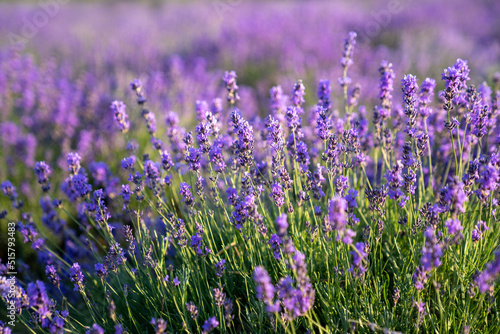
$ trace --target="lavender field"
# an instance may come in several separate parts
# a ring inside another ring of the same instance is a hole
[[[233,0],[125,3],[48,0],[36,2],[0,4],[0,334],[19,333],[500,333],[500,214],[497,210],[500,191],[500,1],[288,1],[276,2]]]

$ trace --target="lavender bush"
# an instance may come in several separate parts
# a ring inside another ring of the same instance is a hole
[[[116,71],[112,79],[99,80],[104,74],[90,64],[82,76],[58,63],[39,65],[20,50],[6,51],[1,58],[2,160],[0,171],[0,219],[5,236],[12,231],[6,227],[15,224],[17,274],[14,286],[7,279],[11,264],[0,261],[0,294],[4,309],[14,304],[17,324],[2,317],[0,333],[22,332],[143,333],[221,333],[440,332],[468,332],[497,333],[500,329],[498,306],[500,265],[498,204],[500,184],[500,74],[488,75],[488,81],[477,81],[466,60],[457,59],[444,69],[440,79],[400,72],[399,63],[377,59],[377,78],[360,77],[360,36],[352,30],[337,43],[336,76],[267,86],[266,102],[247,97],[237,69],[225,71],[183,67],[181,58],[170,58],[168,80],[160,70],[144,81]],[[119,61],[113,71],[127,68]],[[175,104],[168,94],[178,94]],[[190,105],[188,116],[182,111]]]

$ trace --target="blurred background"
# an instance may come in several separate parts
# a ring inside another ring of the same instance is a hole
[[[14,166],[20,161],[28,168],[0,168],[0,179],[21,179],[30,184],[33,178],[31,167],[37,159],[61,165],[67,152],[76,150],[88,161],[101,159],[106,161],[124,147],[123,139],[114,127],[109,106],[114,99],[126,101],[132,119],[139,114],[128,85],[132,79],[139,78],[144,82],[149,105],[162,126],[168,110],[179,113],[183,126],[194,126],[195,101],[224,97],[221,79],[225,70],[236,70],[241,98],[238,106],[248,119],[264,118],[269,110],[269,89],[278,83],[288,95],[295,81],[302,78],[306,86],[306,99],[311,105],[317,102],[316,93],[318,80],[329,79],[332,83],[334,109],[342,89],[337,83],[341,70],[339,62],[345,38],[350,30],[357,32],[358,41],[350,74],[354,83],[361,84],[361,99],[370,111],[376,101],[380,62],[385,59],[393,63],[396,76],[395,100],[400,101],[399,82],[405,73],[416,74],[421,83],[425,77],[435,78],[442,90],[441,73],[459,58],[468,60],[474,84],[490,82],[494,72],[500,69],[500,1],[411,1],[407,0],[373,1],[280,1],[219,0],[172,2],[149,1],[137,2],[56,0],[0,2],[0,133],[2,166]]]

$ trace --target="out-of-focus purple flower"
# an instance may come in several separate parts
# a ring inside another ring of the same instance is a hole
[[[127,133],[130,127],[130,123],[128,119],[128,116],[126,112],[126,108],[125,104],[121,101],[113,101],[111,104],[110,108],[114,115],[114,119],[119,129],[122,133]]]
[[[318,95],[318,101],[319,99],[318,105],[324,109],[328,111],[331,107],[331,103],[330,98],[331,90],[330,81],[328,80],[321,80],[319,83],[317,95]]]
[[[293,105],[294,106],[300,108],[305,101],[304,99],[305,93],[305,87],[301,80],[298,80],[294,85],[291,96],[291,101]]]
[[[439,267],[443,263],[439,260],[443,254],[442,245],[435,234],[435,230],[430,227],[424,232],[425,240],[425,244],[422,250],[422,260],[421,258],[422,267],[427,271],[431,271],[431,269]]]
[[[189,312],[192,319],[196,319],[198,316],[198,310],[194,303],[193,302],[189,302],[185,305],[188,312]]]
[[[488,291],[493,291],[495,282],[500,274],[500,251],[495,251],[495,257],[492,261],[488,263],[483,271],[479,274],[475,280],[475,282],[479,288],[479,290],[482,294]]]
[[[279,260],[281,257],[281,246],[283,243],[281,239],[277,234],[273,234],[268,242],[274,255],[275,259]]]
[[[29,304],[30,308],[34,308],[37,315],[39,321],[43,323],[47,321],[47,318],[52,315],[53,302],[48,297],[44,283],[41,281],[37,281],[34,283],[29,283],[27,289],[27,294],[29,298]]]
[[[434,91],[436,84],[435,80],[430,78],[426,78],[421,85],[421,89],[419,95],[419,111],[421,116],[425,118],[429,116],[431,112],[431,108],[429,107],[433,100],[434,95]]]
[[[203,331],[202,330],[202,334],[207,334],[209,333],[219,326],[219,322],[217,321],[216,317],[210,317],[209,319],[205,321],[202,327]]]
[[[233,71],[229,71],[231,72],[226,71],[222,79],[225,86],[228,92],[227,99],[228,102],[232,105],[234,105],[240,98],[238,94],[238,90],[239,88],[236,81],[237,77],[236,73]]]
[[[151,325],[153,325],[155,332],[155,334],[164,334],[167,328],[167,323],[164,319],[160,318],[156,319],[157,318],[152,318],[152,319],[150,322]]]
[[[342,53],[342,57],[340,61],[341,65],[343,69],[343,75],[338,80],[341,86],[342,87],[346,87],[350,84],[351,80],[347,75],[347,70],[351,67],[353,63],[352,59],[354,47],[355,47],[357,34],[352,31],[348,33],[348,37],[345,39],[344,48]]]
[[[69,152],[66,159],[68,166],[68,170],[72,175],[76,175],[80,169],[81,165],[81,158],[79,154],[74,152]]]
[[[475,243],[476,242],[482,239],[485,232],[486,231],[490,229],[488,227],[485,221],[480,220],[476,225],[473,231],[472,232],[472,239]]]
[[[279,312],[279,303],[276,303],[273,301],[275,293],[275,288],[271,281],[271,279],[266,269],[260,266],[258,266],[254,269],[253,278],[256,284],[257,294],[257,298],[263,301],[267,306],[268,312]]]
[[[8,180],[6,181],[5,181],[0,184],[0,188],[4,195],[8,197],[11,202],[12,200],[12,202],[16,200],[18,196],[16,189],[16,187]]]
[[[225,263],[226,265],[226,261],[225,259],[221,259],[218,263],[215,264],[216,272],[216,276],[219,278],[221,278],[223,275],[226,268]]]
[[[202,243],[203,239],[201,233],[195,233],[191,238],[191,246],[195,252],[198,256],[203,256],[207,255],[212,251],[206,247],[204,247]]]
[[[282,87],[278,85],[278,86],[273,87],[271,88],[269,93],[270,95],[270,99],[271,115],[276,118],[280,121],[282,121],[283,115],[285,111],[286,107],[286,97],[283,93]]]
[[[42,185],[42,189],[45,193],[46,192],[51,189],[50,188],[50,183],[48,182],[48,178],[51,174],[51,170],[49,165],[43,161],[39,161],[41,162],[36,162],[34,169],[35,172],[38,178],[38,183]]]
[[[367,269],[365,265],[363,263],[364,259],[369,255],[365,252],[365,244],[362,242],[357,242],[355,245],[355,251],[351,251],[350,253],[353,257],[353,261],[349,271],[356,277],[362,276]]]
[[[462,230],[463,230],[463,228],[459,220],[455,218],[450,218],[452,219],[448,219],[445,223],[445,227],[448,229],[448,233],[451,235],[453,235],[457,233]]]

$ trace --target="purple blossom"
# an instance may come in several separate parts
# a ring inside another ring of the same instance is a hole
[[[425,118],[429,116],[431,112],[431,108],[429,107],[433,100],[434,95],[434,91],[436,84],[435,80],[430,78],[426,78],[421,85],[421,89],[419,95],[419,111],[421,116]]]
[[[472,239],[475,243],[476,242],[482,239],[485,232],[486,231],[490,229],[484,221],[480,220],[476,225],[473,231],[472,232]]]
[[[167,323],[164,319],[160,318],[156,319],[157,318],[152,318],[152,319],[150,322],[151,325],[153,325],[155,332],[155,334],[164,334],[167,328]]]
[[[475,280],[475,282],[479,288],[479,290],[482,294],[488,291],[493,291],[494,284],[500,274],[500,251],[496,251],[494,259],[486,265],[485,269],[479,274]]]
[[[126,112],[126,108],[125,104],[121,101],[113,101],[111,104],[110,108],[114,115],[114,119],[119,129],[122,133],[127,133],[130,127],[130,123],[128,119],[128,116]]]
[[[275,293],[275,288],[271,281],[271,280],[266,269],[260,266],[258,266],[254,269],[253,278],[256,284],[257,294],[257,298],[263,301],[267,306],[268,312],[277,312],[279,309],[279,304],[273,301]],[[278,310],[275,309],[278,308]]]
[[[351,266],[349,270],[352,274],[356,277],[362,276],[367,270],[367,269],[363,262],[366,258],[368,255],[365,251],[365,245],[363,242],[359,242],[355,244],[355,251],[351,251],[350,253],[353,257],[352,265]]]
[[[285,201],[285,194],[280,183],[274,183],[272,186],[272,191],[270,195],[270,196],[277,207],[281,207],[284,205]]]
[[[318,95],[318,101],[319,99],[318,105],[322,108],[328,111],[331,107],[331,103],[330,98],[331,90],[330,81],[328,80],[321,80],[319,83],[317,95]]]
[[[207,334],[219,326],[219,322],[217,321],[216,317],[210,317],[209,319],[205,321],[202,327],[203,331],[202,330],[202,334]]]
[[[216,274],[217,278],[221,278],[223,275],[226,268],[226,261],[225,259],[221,259],[218,263],[215,264],[216,272]]]
[[[34,169],[35,172],[38,178],[38,183],[42,185],[42,189],[45,193],[46,192],[51,189],[50,188],[50,184],[48,181],[48,179],[51,174],[51,170],[49,165],[43,161],[39,161],[41,162],[36,162]]]
[[[200,170],[201,168],[201,160],[200,151],[194,147],[190,147],[188,151],[185,156],[185,160],[189,165],[190,169],[196,172]]]
[[[185,182],[181,182],[180,185],[180,189],[179,194],[182,195],[183,199],[182,199],[186,204],[189,208],[190,207],[194,205],[194,199],[191,193],[190,189],[191,187]]]
[[[243,167],[248,166],[253,162],[254,144],[254,138],[253,127],[245,120],[243,118],[237,110],[234,110],[231,114],[231,118],[237,138],[234,143],[236,150],[236,154],[238,157],[238,164]]]
[[[310,161],[310,157],[308,151],[307,145],[303,142],[302,141],[297,144],[296,159],[294,160],[298,162],[302,173],[306,173],[309,167]]]
[[[74,263],[70,269],[70,276],[69,274],[70,279],[74,284],[74,291],[79,291],[84,289],[83,281],[84,277],[80,266],[78,263]]]
[[[228,102],[232,105],[234,105],[240,98],[238,94],[238,90],[239,88],[236,81],[237,77],[236,73],[233,71],[230,72],[226,71],[223,77],[223,82],[228,92],[227,99]]]
[[[270,246],[274,256],[277,260],[281,259],[281,246],[283,243],[281,239],[277,234],[272,234],[268,243]]]
[[[186,304],[186,308],[188,312],[189,312],[192,319],[196,319],[198,316],[198,310],[194,303],[193,302],[189,302],[187,303]]]
[[[302,80],[298,80],[294,85],[291,96],[291,101],[294,106],[300,108],[303,103],[305,103],[304,97],[305,95],[305,87],[302,82]]]
[[[68,153],[66,161],[67,161],[68,166],[68,170],[72,175],[76,175],[80,169],[81,165],[81,158],[79,154],[77,153],[71,152],[69,153]]]
[[[54,266],[52,265],[47,265],[46,268],[45,272],[49,280],[54,286],[59,287],[60,283],[60,278]]]
[[[448,233],[451,235],[453,235],[457,233],[462,230],[463,230],[463,228],[459,220],[455,218],[450,218],[452,219],[448,219],[445,223],[445,227],[448,229]]]

